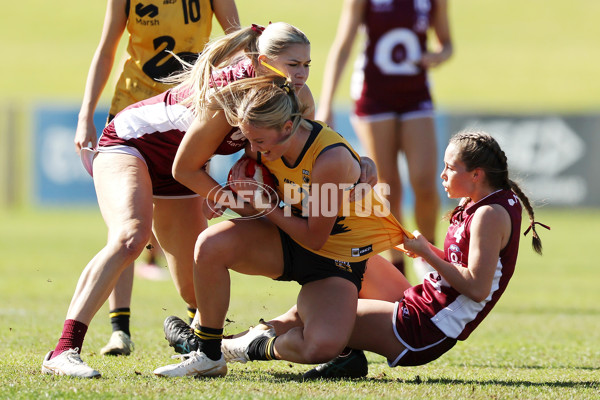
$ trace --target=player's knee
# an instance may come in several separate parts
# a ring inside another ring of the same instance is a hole
[[[338,356],[343,351],[345,344],[335,340],[322,339],[324,340],[314,340],[306,344],[304,352],[305,362],[310,364],[314,364],[327,362]]]
[[[211,262],[216,257],[223,256],[223,244],[226,240],[218,234],[213,233],[209,230],[205,230],[199,235],[195,245],[194,257],[196,264],[203,264],[207,262]]]
[[[110,240],[115,248],[115,252],[121,255],[121,257],[132,260],[138,257],[142,252],[150,240],[150,230],[146,230],[133,228],[123,228],[112,235]]]

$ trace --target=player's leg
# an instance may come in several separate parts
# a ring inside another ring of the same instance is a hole
[[[361,289],[359,293],[359,298],[381,300],[394,302],[400,300],[404,295],[404,291],[410,287],[411,285],[403,274],[390,262],[380,255],[372,256],[367,262],[365,273],[363,280]]]
[[[283,274],[283,255],[279,231],[275,225],[265,219],[260,219],[223,221],[210,227],[201,233],[196,244],[195,254],[194,285],[198,309],[200,313],[200,324],[205,326],[222,327],[229,304],[230,273],[229,269],[248,275],[260,275],[275,279]]]
[[[281,335],[293,328],[298,327],[302,327],[303,323],[298,313],[297,305],[293,305],[288,311],[266,322],[268,325],[272,326],[274,330],[276,335]],[[240,336],[244,333],[241,333],[234,336]]]
[[[150,236],[152,215],[152,186],[146,165],[136,157],[121,154],[99,153],[94,162],[94,182],[101,212],[108,229],[108,237],[106,245],[88,264],[81,274],[67,313],[67,319],[63,327],[63,333],[54,351],[48,354],[43,365],[43,372],[48,373],[91,377],[100,375],[95,371],[83,371],[87,366],[78,357],[88,327],[93,317],[108,297],[122,271],[139,256]],[[66,351],[76,349],[75,354]]]
[[[376,187],[378,191],[389,203],[390,210],[397,220],[402,223],[402,186],[398,162],[398,154],[400,150],[400,146],[398,134],[398,123],[395,115],[390,115],[389,118],[376,120],[353,118],[352,124],[359,139],[368,156],[372,158],[377,167],[378,179],[378,184]],[[404,273],[404,256],[397,252],[390,251],[387,256],[400,271]]]
[[[435,234],[439,216],[440,199],[438,193],[438,177],[439,173],[437,163],[438,162],[434,120],[431,116],[411,119],[401,121],[401,139],[402,149],[406,156],[410,182],[415,196],[414,209],[415,221],[418,229],[430,242],[435,244]],[[421,282],[425,274],[435,270],[421,258],[417,258],[412,261],[417,282]]]
[[[106,246],[92,259],[81,275],[66,318],[74,318],[88,325],[94,315],[108,297],[122,271],[136,259],[144,248],[150,236],[152,216],[152,186],[146,165],[136,157],[122,154],[100,153],[94,161],[94,182],[101,213],[108,228],[108,238]]]
[[[398,340],[393,330],[395,303],[385,301],[365,299],[359,299],[357,308],[356,319],[352,333],[348,342],[348,346],[358,349],[374,352],[383,356],[391,360],[395,359],[405,348]]]
[[[175,285],[184,302],[191,308],[196,308],[196,301],[194,292],[193,275],[194,246],[199,234],[207,227],[207,222],[202,213],[202,197],[195,197],[172,199],[154,198],[154,219],[153,226],[156,237],[162,249]]]
[[[351,333],[355,318],[357,299],[357,287],[348,280],[338,277],[329,277],[303,285],[298,297],[297,306],[298,314],[303,322],[303,327],[294,328],[275,339],[273,347],[276,358],[299,363],[306,363],[313,364],[327,361],[338,355],[345,347]]]
[[[221,343],[224,323],[230,300],[230,269],[246,275],[260,275],[272,278],[280,277],[283,272],[283,255],[280,236],[277,227],[265,219],[244,220],[240,219],[220,222],[206,229],[199,235],[194,252],[194,287],[199,315],[199,323],[193,328],[198,340],[198,350],[190,353],[185,361],[156,369],[154,373],[159,376],[171,377],[180,376],[224,376],[227,372],[226,362],[221,352]]]
[[[103,355],[128,355],[134,350],[134,344],[131,339],[130,324],[130,319],[131,309],[130,309],[133,284],[134,270],[134,265],[132,263],[124,269],[108,299],[109,309],[109,313],[112,329],[112,334],[107,344],[99,351]]]
[[[403,274],[389,261],[379,255],[371,257],[367,262],[359,298],[375,299],[393,302],[401,299],[404,295],[404,291],[411,286]],[[325,379],[356,378],[365,377],[368,373],[368,362],[363,351],[348,346],[336,357],[330,361],[319,365],[303,374],[303,379]]]
[[[368,156],[372,158],[377,167],[378,179],[378,183],[389,185],[389,193],[385,197],[389,200],[391,213],[398,219],[402,219],[400,210],[402,191],[397,159],[398,157],[399,145],[397,135],[397,122],[394,116],[387,119],[372,121],[355,118],[352,119],[352,124],[361,143]]]
[[[184,199],[163,199],[155,198],[154,203],[154,230],[164,254],[175,286],[187,306],[186,314],[196,313],[196,302],[193,284],[193,262],[195,241],[202,230],[206,228],[207,222],[201,211],[203,198],[198,196]],[[174,348],[177,353],[186,354],[198,349],[198,343],[188,322],[174,315],[173,315],[166,318],[163,325],[165,336],[170,346]]]
[[[390,360],[394,360],[404,350],[404,346],[397,339],[393,331],[393,319],[395,304],[386,301],[358,299],[356,318],[352,333],[344,352],[330,361],[308,371],[303,375],[303,379],[324,379],[357,378],[366,376],[368,372],[368,363],[364,354],[364,350],[375,352],[386,357]]]
[[[438,167],[437,146],[434,121],[431,117],[402,120],[401,125],[401,139],[402,151],[406,154],[410,183],[415,195],[415,221],[420,232],[431,242],[435,243],[435,230],[438,222],[440,201],[437,189],[438,185]]]

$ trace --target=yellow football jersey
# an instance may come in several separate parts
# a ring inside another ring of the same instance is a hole
[[[384,203],[373,190],[369,190],[361,200],[353,202],[347,201],[351,186],[345,192],[345,196],[329,238],[323,247],[316,252],[297,242],[302,246],[315,253],[325,257],[341,261],[352,262],[359,261],[403,243],[403,233],[410,235],[394,217]],[[291,207],[294,215],[307,218],[309,213],[320,212],[328,213],[328,210],[318,209],[327,201],[309,202],[309,196],[326,196],[338,193],[334,188],[312,185],[312,169],[318,156],[327,149],[338,146],[345,146],[357,161],[361,158],[343,137],[321,122],[311,121],[313,125],[312,133],[295,165],[289,166],[281,159],[273,161],[263,160],[264,164],[277,179],[277,192],[281,199]]]
[[[213,14],[211,0],[146,0],[142,1],[128,1],[127,13],[128,17],[127,28],[129,35],[127,50],[129,54],[117,84],[110,108],[110,114],[114,115],[129,105],[166,91],[169,86],[157,81],[180,69],[180,63],[172,56],[171,52],[187,60],[193,60],[203,49],[210,37]]]

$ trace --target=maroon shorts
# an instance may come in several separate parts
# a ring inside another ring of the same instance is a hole
[[[389,116],[401,119],[413,116],[433,116],[433,105],[431,96],[429,90],[425,88],[423,90],[413,93],[409,96],[398,97],[391,101],[386,101],[379,98],[371,98],[364,96],[359,99],[355,102],[354,112],[354,116],[362,120],[376,119]]]
[[[424,314],[410,304],[403,300],[396,303],[393,321],[395,334],[399,341],[405,346],[405,350],[393,360],[388,360],[390,367],[401,366],[414,366],[426,364],[436,359],[449,350],[456,344],[457,340],[453,338],[448,337],[431,322],[430,317]]]
[[[153,195],[156,197],[175,198],[181,198],[199,196],[194,192],[174,179],[172,172],[173,162],[183,134],[175,130],[147,135],[142,139],[132,140],[121,139],[116,133],[112,124],[104,130],[98,144],[98,151],[128,154],[138,157],[146,164],[151,178],[153,189]]]

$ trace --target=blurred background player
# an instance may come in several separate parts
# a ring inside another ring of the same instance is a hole
[[[88,74],[74,142],[77,153],[86,147],[96,148],[98,140],[93,116],[102,92],[110,76],[120,40],[126,29],[129,34],[127,49],[129,56],[125,62],[114,92],[107,122],[111,121],[118,112],[132,104],[163,92],[172,86],[159,81],[181,69],[181,64],[170,52],[191,63],[203,49],[211,36],[213,14],[226,34],[240,27],[237,9],[234,0],[186,0],[176,1],[150,0],[140,3],[127,0],[109,0],[100,41],[93,58]],[[129,324],[134,268],[132,263],[121,275],[109,299],[109,310],[113,332],[107,345],[100,350],[102,355],[128,355],[133,349]],[[155,264],[161,253],[160,247],[153,235],[147,247],[146,262],[138,264],[138,274],[149,279],[168,279],[167,270]],[[188,306],[188,315],[193,318],[194,308]]]
[[[427,70],[444,62],[452,55],[453,50],[450,33],[446,0],[344,0],[336,36],[330,50],[324,74],[323,85],[315,119],[324,121],[333,126],[333,98],[342,73],[350,55],[357,33],[362,27],[366,34],[366,45],[356,64],[351,86],[352,97],[355,102],[351,123],[367,155],[374,160],[378,170],[378,179],[383,188],[389,187],[389,193],[381,192],[389,201],[392,212],[402,224],[402,185],[398,162],[398,154],[403,153],[407,161],[409,181],[415,196],[414,215],[418,229],[429,241],[434,242],[440,202],[436,184],[437,164],[438,160],[433,107],[428,81]],[[434,50],[428,50],[427,35],[429,28],[433,28],[439,46]],[[400,271],[404,273],[404,261],[401,253],[392,251],[391,260]],[[424,272],[422,268],[416,268],[419,280]]]

